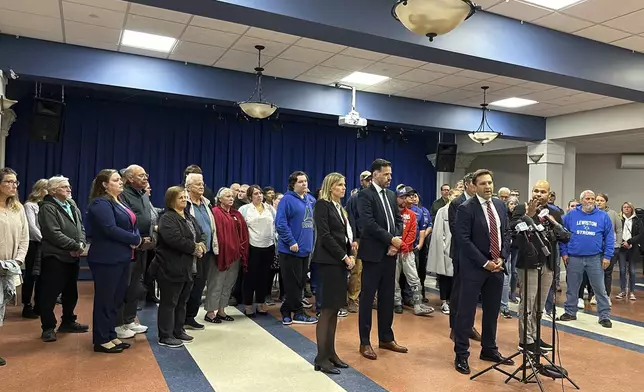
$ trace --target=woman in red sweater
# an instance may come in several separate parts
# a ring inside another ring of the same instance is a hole
[[[235,198],[233,191],[228,188],[221,188],[217,195],[217,205],[213,210],[219,248],[219,253],[216,260],[216,268],[211,268],[209,272],[205,305],[207,313],[204,320],[213,323],[220,323],[224,321],[235,321],[232,317],[226,314],[225,309],[228,305],[229,298],[236,281],[239,269],[239,262],[243,265],[245,271],[247,267],[249,246],[249,235],[246,223],[242,215],[236,210],[232,208]]]

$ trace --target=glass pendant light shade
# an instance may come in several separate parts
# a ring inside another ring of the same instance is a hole
[[[486,93],[490,86],[482,86],[481,88],[484,93],[484,102],[480,105],[482,109],[482,119],[480,124],[477,130],[472,132],[468,134],[471,140],[482,145],[489,143],[495,140],[501,133],[494,131],[489,124],[487,120],[488,105],[487,101],[487,97]]]
[[[257,78],[256,86],[254,91],[250,98],[247,101],[237,102],[243,112],[251,118],[260,119],[264,119],[269,117],[277,111],[278,107],[274,104],[267,102],[263,99],[262,82],[262,78],[264,69],[261,65],[261,51],[265,49],[265,47],[261,45],[254,46],[258,51],[258,65],[255,69]]]
[[[488,132],[473,132],[468,135],[472,141],[483,145],[493,141],[499,136],[499,133],[492,131]]]
[[[464,21],[473,15],[479,7],[469,0],[398,0],[392,10],[392,15],[404,25],[404,27],[418,35],[428,36],[431,42],[435,36],[446,34],[452,31]]]

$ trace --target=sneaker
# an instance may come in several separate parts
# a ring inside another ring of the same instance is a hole
[[[612,301],[610,297],[608,297],[608,300],[609,306],[613,307],[612,306]]]
[[[629,300],[634,301],[636,300],[636,298],[634,294],[635,293],[630,293],[629,298]]]
[[[289,325],[293,324],[293,321],[291,317],[287,316],[283,316],[282,319],[282,324],[285,325]]]
[[[303,307],[306,309],[308,309],[312,308],[313,305],[305,298],[301,301]]]
[[[620,300],[624,298],[627,295],[623,292],[621,292],[615,296],[615,298]]]
[[[183,346],[184,344],[182,340],[173,337],[169,338],[163,338],[159,340],[158,345],[163,346],[171,348],[179,348]]]
[[[193,341],[194,337],[193,337],[189,335],[184,331],[182,331],[181,334],[175,335],[175,338],[180,340],[184,343],[188,343]]]
[[[403,309],[402,305],[395,305],[394,308],[394,312],[397,314],[401,314],[403,313]]]
[[[356,301],[350,300],[349,300],[347,308],[347,311],[350,313],[358,313],[359,309],[359,307]]]
[[[519,351],[523,351],[526,350],[530,353],[534,354],[538,353],[541,354],[545,354],[545,352],[543,348],[537,347],[536,343],[531,343],[526,345],[525,343],[519,343],[518,347]]]
[[[41,336],[41,340],[44,342],[53,342],[57,341],[57,338],[56,333],[54,329],[47,329],[42,332]]]
[[[593,305],[597,305],[597,303],[596,296],[592,296],[591,301],[590,299],[590,304]]]
[[[512,319],[512,315],[509,310],[510,309],[505,309],[501,311],[503,318],[508,319]]]
[[[72,322],[70,323],[63,323],[59,326],[58,331],[60,333],[84,333],[88,332],[90,326],[86,325],[80,324],[76,322]]]
[[[295,314],[292,320],[292,323],[297,324],[306,324],[308,325],[317,324],[318,320],[316,317],[305,315],[307,314],[301,313],[297,313],[299,314]]]
[[[450,308],[448,303],[447,302],[443,302],[443,304],[441,306],[441,312],[444,314],[449,315],[450,313]]]
[[[540,340],[540,345],[539,343],[540,348],[544,351],[553,351],[553,346],[544,342],[543,340]]]
[[[338,311],[337,317],[347,317],[349,313],[346,309],[342,308]]]
[[[548,319],[552,321],[553,320],[553,316],[552,311],[548,312],[545,308],[542,310],[542,314]]]
[[[264,301],[265,306],[273,306],[275,305],[275,301],[269,296],[267,296],[265,302]]]
[[[604,320],[600,320],[599,323],[602,327],[607,328],[612,328],[612,324],[611,320],[607,319],[602,319]]]
[[[199,323],[193,318],[186,320],[184,324],[184,327],[191,330],[204,330],[205,328],[205,326],[204,325]]]
[[[584,299],[580,298],[578,299],[577,308],[580,309],[584,309],[585,307]]]
[[[147,332],[148,328],[147,326],[142,325],[135,321],[136,322],[128,323],[130,324],[125,324],[124,327],[132,331],[136,334],[139,334]]]
[[[423,316],[431,314],[434,312],[434,308],[430,306],[420,304],[418,307],[414,307],[414,314],[418,316]]]
[[[572,315],[570,315],[566,313],[565,313],[557,319],[560,321],[573,321],[577,319],[577,317]]]
[[[117,326],[115,329],[116,334],[118,339],[126,339],[133,338],[136,334],[135,332],[122,326]]]

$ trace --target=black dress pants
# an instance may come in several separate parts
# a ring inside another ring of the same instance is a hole
[[[303,281],[302,277],[304,268],[308,265],[308,257],[298,257],[290,254],[280,253],[280,265],[281,277],[284,281],[285,297],[280,310],[282,317],[289,317],[293,314],[303,313],[302,297],[303,289]]]
[[[379,342],[390,342],[394,341],[394,334],[392,328],[394,308],[395,275],[396,265],[395,256],[384,256],[382,260],[378,262],[367,261],[363,259],[362,282],[359,305],[359,325],[360,345],[369,345],[372,322],[372,305],[377,291],[378,294],[378,305],[377,310]]]
[[[439,285],[440,299],[443,301],[449,301],[452,294],[453,279],[452,277],[438,274],[437,278]],[[450,313],[451,315],[451,310]]]
[[[159,339],[170,338],[181,334],[186,317],[187,302],[194,282],[171,282],[158,277],[157,281],[160,291],[160,301],[158,311],[158,331]]]
[[[93,341],[94,345],[101,345],[117,338],[115,330],[117,322],[117,314],[119,305],[123,302],[128,285],[130,265],[129,261],[115,264],[89,263],[94,282],[93,329]]]
[[[38,311],[38,304],[37,304],[40,286],[38,282],[38,276],[33,275],[35,262],[39,256],[40,243],[35,241],[30,241],[29,244],[28,252],[25,259],[25,270],[23,276],[22,293],[22,302],[24,306],[32,306],[32,293],[34,301],[33,307],[36,312]]]
[[[190,320],[196,317],[198,313],[200,305],[202,304],[202,298],[204,289],[207,283],[207,278],[211,267],[212,268],[218,268],[213,265],[214,261],[214,254],[211,250],[210,252],[205,253],[201,260],[196,262],[201,263],[201,273],[194,277],[193,284],[189,298],[187,302],[186,321]]]
[[[461,284],[460,278],[459,263],[456,257],[453,260],[453,267],[454,273],[452,279],[452,285],[450,299],[450,312],[449,319],[450,329],[454,329],[456,325],[456,317],[458,312],[460,296]]]
[[[79,271],[79,259],[71,263],[62,262],[55,257],[49,256],[43,258],[42,262],[40,280],[41,280],[40,297],[38,301],[41,321],[41,326],[43,331],[56,328],[57,322],[54,311],[58,295],[62,293],[62,308],[63,312],[61,324],[72,323],[76,321],[76,317],[74,312],[78,299],[78,294],[77,283]]]
[[[270,273],[270,269],[275,253],[275,247],[271,246],[266,248],[261,248],[250,246],[247,271],[243,281],[243,304],[250,307],[254,302],[259,303],[264,303],[266,296],[270,294],[270,286],[267,286]]]

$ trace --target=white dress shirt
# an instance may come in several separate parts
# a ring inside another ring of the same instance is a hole
[[[630,217],[624,217],[624,221],[622,239],[623,241],[627,241],[631,239],[632,237],[632,228],[633,218],[635,215],[634,211]]]
[[[345,243],[347,242],[352,243],[353,241],[353,235],[351,227],[348,222],[348,218],[344,215],[344,212],[342,206],[338,203],[334,201],[332,202],[335,207],[335,208],[341,219],[345,224],[346,229],[345,230]],[[346,259],[348,255],[345,255],[342,259],[342,261]]]
[[[497,235],[499,247],[499,251],[501,251],[502,247],[501,227],[501,223],[499,215],[492,200],[492,199],[487,200],[481,197],[477,193],[477,197],[481,205],[487,224],[490,234],[494,230]],[[490,227],[490,222],[487,210],[487,202],[489,201],[491,209],[496,221],[496,228]],[[486,263],[484,267],[488,264]]]
[[[392,229],[390,226],[389,219],[387,218],[387,214],[391,214],[391,217],[393,221],[394,219],[394,215],[391,209],[390,205],[387,198],[387,203],[383,198],[383,194],[381,193],[383,189],[374,182],[372,182],[372,184],[377,192],[378,198],[380,201],[386,213],[386,219],[388,232],[392,233]],[[386,193],[385,191],[385,195],[386,197]]]

